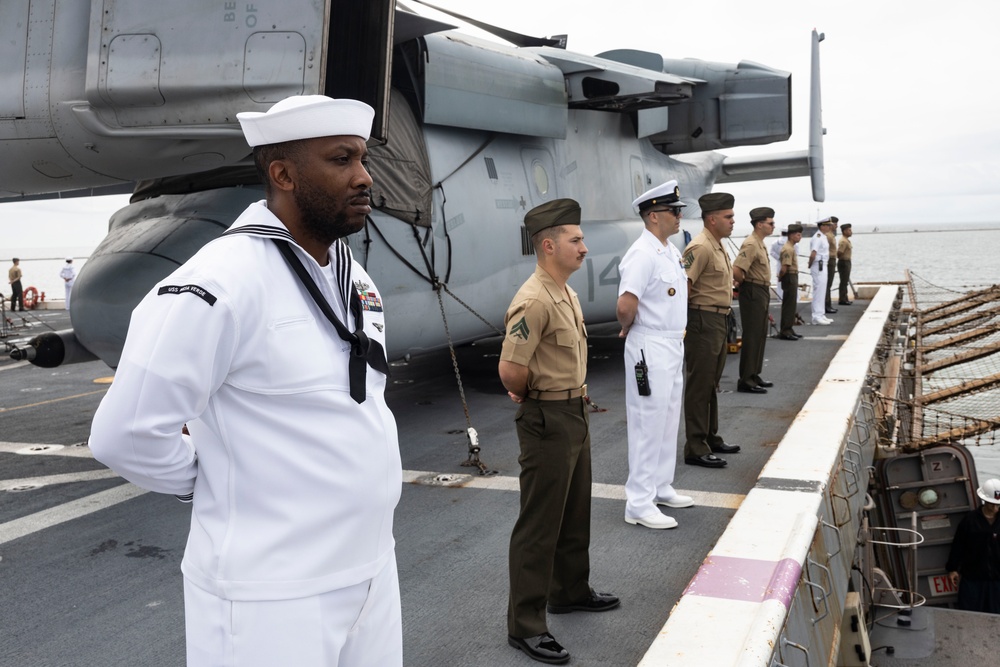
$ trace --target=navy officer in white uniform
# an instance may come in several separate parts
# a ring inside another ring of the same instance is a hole
[[[676,520],[662,513],[657,506],[680,508],[693,506],[692,498],[677,493],[672,486],[675,472],[680,415],[683,403],[684,334],[687,321],[687,303],[688,283],[680,253],[667,239],[679,231],[682,211],[686,205],[680,199],[677,180],[670,180],[646,192],[632,203],[646,227],[629,249],[619,266],[621,277],[616,311],[625,345],[626,400],[629,461],[629,474],[626,486],[625,522],[654,529],[667,529],[677,526]]]
[[[384,400],[386,364],[381,294],[341,239],[361,229],[370,210],[371,179],[365,163],[374,110],[362,102],[318,96],[289,97],[266,111],[237,114],[265,187],[266,199],[250,205],[222,237],[214,240],[151,290],[134,311],[115,380],[95,416],[89,443],[95,457],[140,487],[194,501],[192,519],[183,561],[188,666],[275,667],[402,666],[400,601],[392,529],[394,510],[401,493],[401,469],[396,424]]]

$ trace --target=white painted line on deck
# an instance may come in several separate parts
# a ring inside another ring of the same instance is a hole
[[[59,484],[78,482],[85,482],[117,478],[118,476],[115,472],[109,469],[88,471],[15,479],[0,480],[0,491],[8,491],[22,487],[40,487]]]
[[[432,486],[459,488],[472,488],[515,492],[519,491],[519,478],[506,476],[481,476],[475,475],[403,470],[403,482]],[[745,497],[741,494],[734,494],[680,489],[676,489],[678,493],[691,496],[694,500],[696,506],[701,506],[728,509],[737,509]],[[624,485],[594,483],[592,487],[592,497],[595,498],[625,501]]]
[[[82,517],[148,493],[148,491],[129,483],[122,485],[5,523],[0,524],[0,545],[62,523]],[[515,492],[519,491],[519,478],[506,476],[478,476],[459,474],[403,470],[403,482],[424,485],[482,489]],[[75,482],[86,482],[117,477],[111,469],[74,473],[7,480],[0,480],[0,491],[9,491],[13,488],[28,485],[44,485]],[[745,495],[678,489],[678,493],[691,496],[697,506],[727,509],[738,509]],[[592,484],[592,498],[625,501],[624,485]],[[26,443],[0,443],[0,445],[16,445],[18,449],[23,448]]]
[[[119,486],[8,522],[0,524],[0,545],[48,528],[92,513],[116,505],[149,492],[131,484],[124,484]]]

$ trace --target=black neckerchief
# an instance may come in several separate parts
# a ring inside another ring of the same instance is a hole
[[[297,275],[322,312],[333,325],[341,339],[349,342],[351,346],[349,365],[350,395],[360,405],[366,398],[366,373],[368,365],[388,376],[388,367],[383,347],[378,341],[370,339],[363,330],[364,324],[363,312],[360,297],[350,278],[350,258],[337,255],[337,276],[341,288],[346,294],[350,312],[354,320],[355,329],[352,333],[337,317],[314,281],[286,241],[276,238],[272,238],[287,263]],[[338,244],[347,250],[343,243]]]

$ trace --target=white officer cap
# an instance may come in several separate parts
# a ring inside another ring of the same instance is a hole
[[[680,201],[679,189],[677,180],[670,180],[649,190],[641,195],[632,202],[633,209],[636,213],[640,213],[645,210],[657,205],[675,207],[684,207],[687,205]]]
[[[319,137],[348,135],[361,137],[367,141],[370,137],[375,110],[365,103],[351,99],[335,99],[321,95],[291,96],[275,104],[266,112],[243,112],[236,114],[250,147]]]

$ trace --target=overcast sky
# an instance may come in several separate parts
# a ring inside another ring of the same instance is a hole
[[[809,221],[832,214],[861,226],[904,224],[925,227],[948,223],[999,221],[1000,203],[1000,88],[995,82],[1000,46],[990,4],[984,0],[952,0],[945,2],[882,0],[759,0],[704,0],[682,3],[665,0],[617,0],[595,3],[543,0],[431,0],[435,3],[518,32],[540,36],[568,33],[568,50],[591,55],[618,47],[654,51],[671,58],[691,57],[722,62],[754,61],[793,73],[793,137],[786,143],[727,151],[738,155],[807,149],[810,32],[814,27],[827,36],[821,47],[827,202],[812,202],[808,178],[725,185],[737,198],[738,214],[760,204],[775,207],[780,222]],[[14,235],[30,234],[48,244],[67,219],[79,224],[62,245],[84,245],[103,236],[108,216],[127,202],[126,197],[0,205],[0,246],[8,247]],[[42,245],[16,241],[16,248]]]

